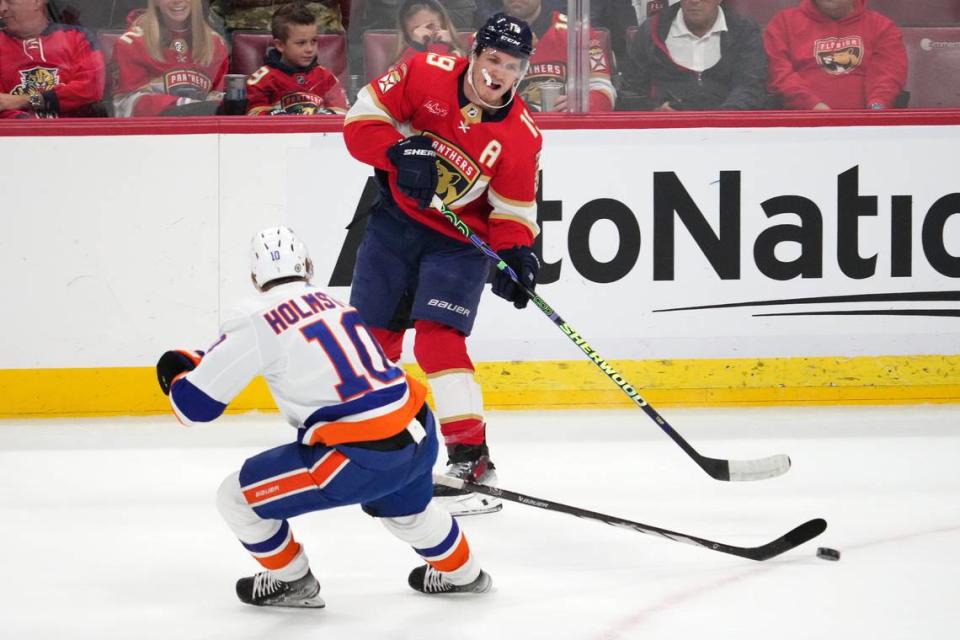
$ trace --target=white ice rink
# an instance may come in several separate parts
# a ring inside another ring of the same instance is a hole
[[[703,474],[641,411],[490,413],[490,444],[505,488],[732,544],[754,547],[820,515],[830,524],[823,536],[762,564],[509,502],[499,514],[461,519],[473,549],[495,582],[488,595],[427,597],[408,589],[405,576],[420,560],[357,507],[311,514],[292,520],[296,536],[305,546],[328,606],[322,610],[272,610],[244,606],[234,597],[233,582],[259,568],[220,520],[213,499],[220,480],[251,454],[289,440],[293,432],[274,415],[229,417],[207,427],[184,429],[171,418],[0,422],[0,638],[9,639],[376,639],[458,640],[567,639],[956,639],[960,630],[960,406],[718,410],[664,410],[665,417],[701,452],[714,457],[749,458],[787,452],[795,466],[782,478],[752,483],[720,483]],[[834,546],[844,554],[838,564],[815,558],[816,546]]]

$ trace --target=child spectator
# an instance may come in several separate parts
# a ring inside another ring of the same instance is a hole
[[[394,58],[394,64],[407,61],[418,53],[425,51],[447,55],[463,57],[466,50],[445,8],[436,0],[406,0],[401,6],[397,18],[397,28],[400,36]]]
[[[907,57],[900,30],[891,20],[877,12],[866,9],[864,0],[803,0],[799,6],[782,10],[769,22],[765,35],[765,46],[769,60],[769,89],[781,95],[785,107],[793,109],[829,110],[834,109],[882,109],[892,107],[905,84],[907,73]]]
[[[103,97],[105,78],[104,60],[102,53],[88,32],[82,28],[50,22],[45,12],[46,1],[0,0],[0,23],[3,27],[0,33],[0,118],[42,118],[93,115],[94,107]]]
[[[312,115],[345,113],[348,107],[345,92],[334,74],[319,64],[316,57],[318,28],[315,15],[301,3],[282,5],[274,14],[271,21],[271,29],[275,48],[270,48],[264,58],[264,65],[248,78],[248,114],[253,115]]]
[[[223,40],[204,19],[201,0],[148,0],[146,12],[134,20],[130,30],[116,42],[113,59],[117,74],[113,99],[117,117],[168,115],[210,115],[216,112],[222,98],[223,79],[228,67],[228,56]]]

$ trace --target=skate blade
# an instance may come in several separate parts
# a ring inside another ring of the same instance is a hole
[[[435,501],[451,515],[455,517],[493,513],[500,511],[503,505],[501,500],[480,494],[472,493],[461,496],[457,496],[445,498],[435,498]]]
[[[323,599],[318,596],[311,598],[307,598],[279,604],[267,605],[270,606],[288,608],[305,608],[320,609],[325,608],[325,603]]]

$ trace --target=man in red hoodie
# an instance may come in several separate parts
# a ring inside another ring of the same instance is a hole
[[[44,118],[91,115],[95,105],[103,96],[105,80],[105,66],[103,54],[91,35],[82,28],[49,22],[46,13],[46,0],[0,0],[0,104],[0,118]]]
[[[768,24],[765,34],[765,47],[769,60],[768,83],[771,91],[781,95],[785,107],[795,109],[829,110],[834,109],[882,109],[892,107],[905,84],[907,72],[907,57],[900,30],[891,20],[874,11],[866,9],[866,0],[801,0],[799,6],[781,11]]]

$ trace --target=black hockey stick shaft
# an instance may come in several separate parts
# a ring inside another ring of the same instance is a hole
[[[433,198],[432,206],[444,215],[453,227],[495,263],[498,270],[505,272],[541,311],[616,385],[664,431],[672,440],[710,476],[721,481],[738,481],[759,480],[778,476],[789,470],[791,463],[788,456],[781,454],[754,460],[731,460],[711,458],[699,453],[641,396],[639,390],[603,357],[567,322],[542,298],[523,284],[514,271],[489,245],[476,235],[462,219],[437,197]]]
[[[757,547],[740,547],[633,521],[543,499],[496,487],[475,483],[445,475],[435,474],[434,479],[436,484],[483,494],[550,511],[568,514],[579,518],[597,521],[612,526],[627,529],[673,541],[701,547],[751,560],[762,561],[775,557],[796,547],[820,535],[827,527],[826,521],[821,518],[812,519],[796,527],[779,538]]]

